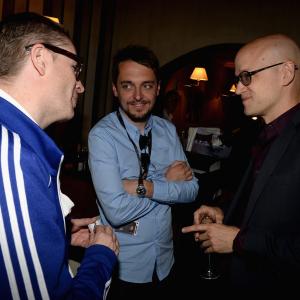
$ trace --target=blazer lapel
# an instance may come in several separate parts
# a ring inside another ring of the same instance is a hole
[[[256,178],[251,192],[243,220],[243,226],[247,223],[252,212],[256,202],[260,195],[268,179],[282,156],[286,150],[292,138],[296,132],[295,129],[295,125],[292,121],[278,138],[274,142],[271,146],[259,173]]]
[[[253,160],[251,160],[246,170],[238,189],[229,206],[224,218],[224,223],[227,224],[230,220],[235,211],[238,201],[240,201],[240,198],[243,193],[243,191],[248,181],[248,179],[252,171],[253,164]]]

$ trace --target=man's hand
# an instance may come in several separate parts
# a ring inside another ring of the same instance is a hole
[[[222,224],[223,222],[224,215],[222,210],[218,207],[212,207],[204,205],[201,205],[199,209],[194,212],[194,224],[200,224],[204,216],[208,216],[209,218],[213,220],[214,223]]]
[[[185,161],[174,161],[167,169],[165,173],[165,176],[168,181],[188,181],[192,180],[193,176],[192,170],[191,169]]]
[[[91,218],[71,219],[72,226],[71,245],[76,246],[85,247],[85,248],[89,246],[89,240],[90,232],[88,228],[88,225],[96,222],[97,218],[98,217],[94,217],[92,218]]]
[[[201,247],[205,249],[205,253],[210,253],[214,252],[219,253],[231,253],[233,250],[233,242],[240,229],[236,227],[221,224],[213,223],[208,224],[199,224],[186,227],[182,228],[182,233],[197,232],[198,236],[197,240],[201,242]]]
[[[115,252],[116,255],[120,254],[119,253],[119,243],[115,234],[110,226],[98,225],[96,225],[90,235],[90,245],[98,244],[103,245],[108,247]]]
[[[71,245],[78,246],[86,248],[92,245],[96,244],[100,244],[108,247],[114,251],[117,255],[119,252],[119,243],[111,227],[107,226],[99,225],[94,226],[94,230],[91,232],[88,227],[89,224],[95,223],[98,217],[92,218],[72,219],[71,222],[73,224],[72,231],[71,241]]]
[[[208,216],[213,222],[218,224],[222,224],[223,222],[224,215],[222,210],[220,208],[216,207],[212,207],[204,205],[201,205],[199,209],[194,212],[194,225],[202,224],[201,223],[204,216]],[[195,240],[198,241],[200,233],[199,234],[198,230],[193,231],[195,232],[194,237],[195,235]],[[183,231],[184,233],[187,231]]]
[[[192,180],[193,176],[192,170],[191,169],[185,161],[174,161],[167,169],[165,173],[165,176],[168,181],[188,181]],[[136,191],[136,189],[138,184],[138,180],[136,179],[123,179],[122,181],[124,190],[129,194],[132,195],[137,196]],[[146,189],[146,193],[145,197],[150,198],[152,198],[154,190],[152,181],[145,179],[143,182]]]

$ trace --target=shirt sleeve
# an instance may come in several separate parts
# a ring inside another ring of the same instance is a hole
[[[154,186],[153,200],[160,202],[169,203],[187,203],[192,202],[196,199],[199,187],[197,178],[193,174],[193,179],[189,181],[169,181],[165,178],[164,173],[160,173],[152,179]],[[173,161],[177,160],[182,161],[187,161],[183,148],[176,131],[175,130],[173,134],[174,146],[174,154]]]
[[[128,194],[123,187],[120,166],[119,167],[118,149],[109,133],[103,129],[99,130],[93,131],[89,134],[89,165],[93,182],[98,199],[107,219],[109,220],[112,226],[117,227],[137,219],[153,210],[158,204],[146,198],[141,198]]]

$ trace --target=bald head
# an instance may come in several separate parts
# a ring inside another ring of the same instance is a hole
[[[241,56],[246,56],[251,57],[251,61],[256,60],[257,64],[261,66],[275,63],[280,62],[291,61],[298,65],[300,64],[300,51],[298,46],[292,39],[287,36],[280,34],[271,35],[259,38],[247,44],[241,48],[236,57],[237,62]]]
[[[300,100],[300,74],[299,70],[300,62],[300,51],[298,45],[289,37],[281,34],[277,34],[259,38],[247,44],[238,51],[235,60],[235,72],[239,79],[236,93],[241,96],[243,102],[245,114],[251,116],[259,116],[263,117],[266,123],[270,122],[298,103]]]

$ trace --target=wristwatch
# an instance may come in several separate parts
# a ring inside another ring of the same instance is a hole
[[[138,180],[138,184],[136,190],[137,195],[140,197],[144,197],[146,194],[146,189],[143,182],[143,178],[139,178]]]

